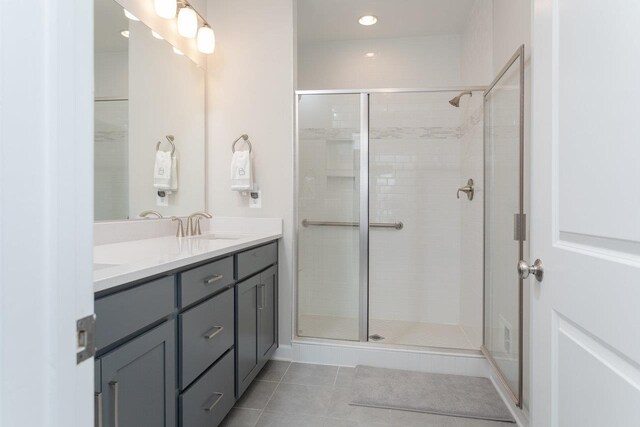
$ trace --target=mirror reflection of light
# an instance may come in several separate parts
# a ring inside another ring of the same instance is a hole
[[[139,21],[139,18],[138,18],[134,15],[129,12],[128,10],[124,9],[124,13],[125,17],[126,17],[131,20],[135,21]]]
[[[161,35],[152,30],[151,29],[152,36],[157,39],[162,40],[164,39]]]
[[[128,38],[129,38],[129,34],[130,34],[129,30],[122,30],[120,33],[123,37]]]
[[[184,55],[184,53],[180,50],[175,47],[173,47],[173,52],[178,55]]]

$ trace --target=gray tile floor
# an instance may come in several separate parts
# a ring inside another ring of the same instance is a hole
[[[428,427],[432,426],[455,427],[514,427],[515,424],[442,416],[412,412],[352,406],[349,404],[351,397],[350,389],[355,375],[355,368],[294,363],[278,361],[269,361],[257,378],[222,423],[226,427],[358,427],[362,426],[383,427]]]

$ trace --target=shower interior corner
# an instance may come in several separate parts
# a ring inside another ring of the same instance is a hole
[[[483,98],[481,90],[462,97],[457,107],[449,102],[461,91],[370,92],[363,106],[361,93],[304,93],[298,97],[297,190],[297,336],[337,340],[370,341],[386,344],[470,350],[478,350],[482,344],[483,316]],[[361,165],[361,117],[363,108],[368,109],[368,164]],[[362,250],[360,225],[362,206],[367,206],[369,222],[368,251]],[[470,201],[464,192],[457,199],[457,190],[465,185],[470,177],[474,182],[475,197]],[[361,265],[364,261],[368,268],[364,285]],[[364,165],[368,182],[360,183]],[[363,335],[363,315],[368,327]],[[366,298],[362,297],[362,285],[366,287]]]

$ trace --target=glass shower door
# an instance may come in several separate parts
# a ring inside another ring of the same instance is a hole
[[[485,197],[484,220],[485,227],[484,264],[484,340],[483,351],[505,384],[512,393],[514,401],[520,405],[522,393],[522,380],[523,282],[518,276],[516,268],[518,261],[523,258],[525,231],[525,221],[523,199],[524,177],[524,122],[524,69],[523,46],[514,55],[484,95],[485,117],[484,139],[485,177],[484,181]]]
[[[298,240],[297,255],[298,259],[297,282],[297,336],[359,341],[362,333],[361,294],[364,279],[361,275],[361,258],[368,256],[361,248],[360,216],[361,212],[361,158],[362,96],[358,94],[298,94],[298,135],[297,158],[298,213],[297,222]]]

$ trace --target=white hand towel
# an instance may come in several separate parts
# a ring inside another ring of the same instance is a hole
[[[156,155],[154,167],[154,179],[153,184],[155,189],[173,191],[177,190],[177,163],[176,158],[171,156],[171,152],[161,151],[156,151]]]
[[[248,191],[252,189],[252,173],[251,156],[249,151],[234,151],[231,163],[231,189],[235,191]]]

